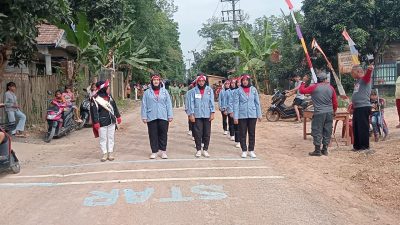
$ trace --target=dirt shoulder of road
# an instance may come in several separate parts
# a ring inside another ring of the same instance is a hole
[[[260,124],[257,135],[265,144],[262,146],[267,146],[264,151],[268,152],[271,161],[276,164],[276,168],[280,168],[290,176],[302,185],[312,188],[319,192],[323,192],[339,202],[347,202],[348,207],[368,210],[365,204],[369,203],[371,207],[383,207],[387,212],[391,212],[398,215],[400,211],[400,129],[394,128],[398,123],[397,112],[395,108],[387,108],[385,112],[385,119],[389,126],[390,135],[387,141],[375,143],[371,140],[372,147],[377,153],[370,155],[362,153],[355,153],[351,151],[352,146],[344,146],[344,143],[339,142],[340,146],[338,147],[334,144],[330,151],[329,157],[322,157],[318,158],[308,157],[308,152],[313,151],[312,138],[310,137],[306,141],[302,139],[302,132],[303,128],[302,124],[296,124],[291,120],[272,123],[264,121]],[[263,107],[263,111],[266,111],[270,104],[271,96],[262,96]],[[336,136],[340,136],[341,127],[341,123],[339,123]],[[292,100],[287,100],[288,105]],[[376,215],[378,220],[380,215]]]

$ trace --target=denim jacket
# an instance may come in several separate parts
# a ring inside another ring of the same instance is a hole
[[[197,118],[210,118],[211,113],[215,113],[214,98],[214,94],[212,89],[208,86],[206,86],[203,95],[200,94],[200,91],[198,87],[194,88],[190,95],[189,110],[189,115],[194,115],[196,119]]]
[[[262,116],[261,108],[260,104],[259,95],[257,90],[255,87],[251,86],[249,95],[247,95],[244,91],[242,87],[238,88],[234,95],[233,108],[234,114],[234,118],[235,120],[239,119],[256,118],[261,118]]]
[[[142,101],[141,115],[142,119],[146,119],[148,122],[159,119],[164,120],[172,119],[173,118],[173,114],[171,98],[168,92],[165,88],[161,88],[159,94],[159,96],[156,96],[153,89],[149,87],[149,89],[145,91]]]

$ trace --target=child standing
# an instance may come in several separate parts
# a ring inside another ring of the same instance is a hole
[[[384,134],[383,135],[383,141],[385,141],[389,133],[387,125],[384,119],[384,111],[385,103],[384,99],[379,99],[379,102],[377,93],[374,89],[371,93],[370,99],[371,105],[371,122],[373,129],[375,143],[376,142],[380,141],[379,140],[380,129],[382,128]]]
[[[113,156],[114,149],[114,139],[116,127],[116,123],[120,124],[122,120],[121,121],[121,116],[114,100],[110,94],[109,81],[108,80],[104,81],[100,81],[95,84],[98,90],[96,95],[91,102],[91,113],[93,124],[93,129],[95,138],[100,137],[100,147],[103,154],[101,160],[103,163],[107,160],[114,161],[114,154]]]
[[[74,111],[75,117],[75,121],[79,123],[80,123],[84,122],[81,120],[79,110],[75,103],[76,99],[75,98],[74,92],[73,94],[71,86],[67,86],[69,85],[65,86],[65,90],[62,96],[65,100],[68,105],[72,105],[72,107]]]

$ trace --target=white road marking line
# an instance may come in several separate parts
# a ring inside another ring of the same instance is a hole
[[[191,161],[195,161],[199,162],[206,161],[257,161],[261,160],[257,158],[253,159],[230,158],[213,158],[203,159],[190,158],[186,159],[177,159],[157,160],[141,160],[121,161],[117,161],[102,163],[103,162],[95,163],[80,164],[70,165],[54,165],[39,167],[42,168],[72,168],[90,166],[96,166],[101,165],[103,166],[113,164],[134,163],[165,163],[172,162]]]
[[[0,183],[0,188],[9,188],[18,187],[22,188],[27,187],[46,187],[69,186],[74,185],[97,184],[123,183],[146,182],[153,182],[176,181],[188,181],[211,180],[250,180],[261,179],[259,180],[266,179],[284,179],[284,176],[241,176],[239,177],[197,177],[175,178],[167,178],[145,179],[132,179],[116,180],[94,181],[69,182],[51,183],[12,183]]]
[[[157,172],[178,171],[200,170],[228,170],[249,169],[267,169],[271,167],[261,166],[251,166],[249,167],[207,167],[201,168],[197,167],[191,168],[176,168],[154,169],[148,169],[126,170],[110,170],[106,171],[84,172],[80,173],[60,174],[54,174],[36,175],[32,175],[20,176],[16,175],[5,177],[8,178],[12,179],[31,178],[38,178],[57,177],[62,178],[74,176],[80,176],[89,175],[102,174],[123,173],[147,172]]]

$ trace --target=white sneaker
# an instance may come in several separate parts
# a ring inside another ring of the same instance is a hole
[[[195,141],[195,139],[196,138],[192,137],[192,140]]]
[[[204,143],[201,143],[201,147],[204,148]]]
[[[164,159],[168,159],[168,155],[167,157],[166,151],[162,151],[161,158]]]
[[[242,152],[241,156],[242,158],[246,158],[247,156],[247,152]]]
[[[201,151],[197,151],[195,155],[196,159],[197,158],[201,157]]]
[[[188,131],[187,135],[188,134],[190,136],[192,136],[192,131]]]
[[[203,156],[207,158],[211,157],[210,156],[208,152],[209,151],[203,151]]]
[[[235,146],[237,148],[241,148],[240,142],[237,142]]]
[[[255,155],[254,151],[250,151],[249,153],[251,158],[257,158],[256,153]]]
[[[231,141],[235,141],[235,137],[233,136],[231,136],[230,139]]]
[[[224,131],[224,135],[228,135],[229,132],[228,131]]]
[[[153,153],[150,155],[150,159],[156,159],[157,157],[157,153]]]

